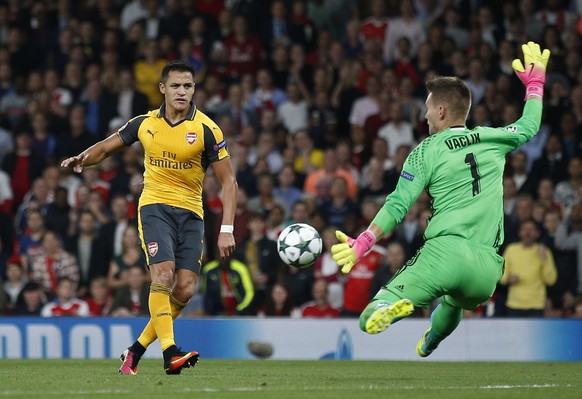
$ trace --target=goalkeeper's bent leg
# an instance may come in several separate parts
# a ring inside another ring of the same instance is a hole
[[[157,339],[157,335],[151,317],[150,319],[142,332],[136,341],[145,349],[152,343]],[[172,316],[172,320],[175,320],[182,311],[188,302],[181,302],[172,294],[170,294],[170,305]]]
[[[431,315],[431,329],[430,334],[431,338],[440,342],[443,340],[453,332],[459,324],[462,318],[463,313],[463,309],[450,303],[447,299],[447,295],[441,298],[440,303]]]

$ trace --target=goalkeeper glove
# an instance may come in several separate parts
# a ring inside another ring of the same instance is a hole
[[[376,242],[376,237],[371,231],[367,230],[362,233],[355,240],[337,229],[336,234],[339,243],[332,246],[331,251],[333,260],[340,266],[343,273],[348,273],[359,259],[369,251]]]
[[[539,44],[530,41],[526,44],[521,45],[524,56],[525,68],[520,59],[513,59],[512,66],[519,78],[526,87],[525,100],[531,94],[542,97],[543,93],[546,74],[546,67],[550,56],[550,52],[547,48],[541,52]]]

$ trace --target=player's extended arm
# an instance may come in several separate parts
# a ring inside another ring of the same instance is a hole
[[[231,159],[228,157],[212,163],[212,167],[222,186],[223,190],[223,211],[221,231],[218,238],[218,245],[220,257],[224,259],[230,256],[235,251],[235,242],[233,232],[234,220],[235,216],[238,187],[234,170],[232,166]]]
[[[72,167],[74,172],[81,173],[84,167],[96,165],[114,153],[126,147],[118,134],[112,134],[112,135],[88,148],[76,156],[65,159],[61,163],[61,167],[67,168],[68,167]]]
[[[518,77],[526,87],[525,104],[522,116],[518,121],[505,128],[512,133],[511,146],[507,149],[510,151],[522,145],[531,139],[540,130],[543,106],[542,102],[544,85],[546,74],[546,68],[550,55],[550,51],[546,49],[542,52],[539,45],[533,42],[522,45],[525,67],[521,60],[515,59],[512,65]]]
[[[344,273],[348,273],[358,260],[363,256],[385,235],[394,229],[397,224],[401,222],[408,210],[417,199],[428,183],[428,177],[425,173],[423,149],[418,146],[409,156],[405,163],[395,191],[388,196],[383,206],[376,215],[367,229],[355,239],[351,238],[341,231],[335,231],[339,243],[332,246],[331,250],[333,258]],[[414,164],[421,165],[415,168]]]

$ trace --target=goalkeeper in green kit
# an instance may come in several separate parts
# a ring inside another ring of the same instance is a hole
[[[468,129],[465,125],[471,104],[470,90],[461,79],[453,77],[439,77],[427,82],[426,116],[430,136],[420,143],[407,158],[395,191],[387,197],[385,203],[366,230],[355,239],[336,231],[339,243],[332,247],[332,256],[344,273],[348,273],[356,262],[399,223],[423,190],[427,190],[432,200],[432,213],[425,232],[425,243],[413,258],[409,260],[375,296],[360,316],[360,328],[371,335],[382,332],[393,323],[411,314],[415,307],[425,307],[438,297],[441,302],[431,315],[431,325],[418,343],[416,350],[419,356],[426,357],[436,349],[440,342],[453,332],[460,322],[464,309],[474,309],[490,297],[503,273],[503,258],[496,253],[504,239],[503,187],[502,182],[506,155],[528,141],[538,132],[541,122],[543,90],[546,68],[550,53],[547,49],[542,52],[538,44],[530,42],[522,45],[525,67],[520,60],[514,60],[513,67],[526,89],[524,115],[513,124],[501,128],[479,127]]]

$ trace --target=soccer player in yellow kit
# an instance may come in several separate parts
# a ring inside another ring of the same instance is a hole
[[[428,95],[426,116],[430,135],[412,151],[405,163],[395,191],[387,197],[384,205],[374,218],[367,230],[354,239],[337,230],[336,235],[340,243],[332,246],[333,258],[345,274],[382,237],[394,229],[425,188],[431,196],[431,214],[425,233],[425,245],[394,276],[376,295],[360,315],[360,328],[370,334],[381,333],[393,323],[411,314],[415,306],[425,307],[439,297],[441,302],[431,315],[431,325],[417,344],[417,354],[422,357],[429,356],[446,337],[451,334],[461,321],[463,309],[473,309],[490,297],[503,273],[503,258],[496,253],[504,239],[503,189],[502,180],[506,155],[531,139],[538,131],[541,123],[543,90],[546,67],[550,54],[549,50],[541,51],[538,44],[531,42],[523,45],[525,67],[519,59],[513,62],[514,69],[526,88],[525,105],[522,117],[511,125],[499,128],[479,127],[468,129],[465,124],[471,103],[470,89],[460,78],[442,77],[427,82]]]
[[[163,351],[164,367],[167,374],[179,374],[183,368],[196,364],[199,355],[196,351],[184,352],[177,348],[174,340],[173,321],[179,314],[194,293],[195,285],[200,273],[204,242],[204,232],[202,190],[206,170],[210,165],[223,186],[223,218],[217,244],[221,258],[228,258],[235,251],[235,240],[233,235],[237,190],[237,184],[226,142],[221,130],[210,118],[196,108],[192,101],[195,88],[193,67],[180,61],[172,61],[163,68],[159,89],[164,96],[164,101],[160,108],[129,120],[118,132],[90,147],[77,156],[62,161],[61,167],[72,167],[75,172],[80,173],[84,167],[95,165],[112,154],[139,140],[144,147],[145,155],[144,189],[139,201],[138,226],[141,243],[150,271],[152,280],[149,298],[150,320],[135,343],[120,356],[123,362],[119,372],[123,374],[136,374],[138,363],[148,346],[158,338]]]

